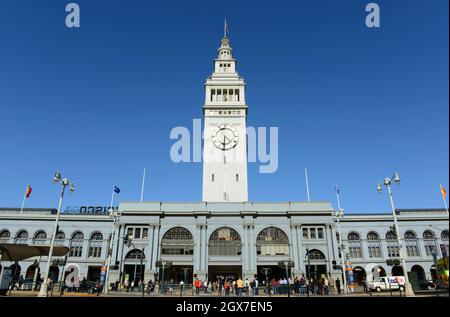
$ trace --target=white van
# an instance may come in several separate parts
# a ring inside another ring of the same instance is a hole
[[[382,277],[378,278],[378,280],[368,283],[368,288],[372,291],[378,291],[376,292],[395,290],[404,290],[404,286],[405,280],[403,276],[396,276],[392,277]]]

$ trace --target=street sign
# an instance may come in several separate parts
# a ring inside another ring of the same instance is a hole
[[[294,267],[294,262],[292,261],[279,261],[278,264],[278,266],[283,267],[287,267],[285,266],[292,268],[290,267]]]

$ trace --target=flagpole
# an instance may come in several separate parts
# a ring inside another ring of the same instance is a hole
[[[115,193],[114,188],[115,190],[115,185],[113,185],[112,191],[112,195],[110,207],[110,214],[114,213],[113,212],[113,205]]]
[[[146,172],[146,168],[144,168],[143,179],[142,178],[141,194],[140,201],[143,202],[144,188],[145,182]]]
[[[26,198],[26,194],[27,192],[28,186],[27,186],[25,191],[22,204],[20,214],[22,214],[24,207]]]
[[[307,199],[309,203],[310,201],[309,185],[308,182],[308,176],[306,166],[305,169],[305,179],[306,185],[307,195]]]

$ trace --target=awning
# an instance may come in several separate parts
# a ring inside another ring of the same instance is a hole
[[[15,244],[0,244],[1,261],[20,261],[29,258],[39,256],[48,256],[50,246],[42,245],[37,245]],[[66,255],[70,248],[63,246],[54,246],[53,251],[53,256],[57,257]]]

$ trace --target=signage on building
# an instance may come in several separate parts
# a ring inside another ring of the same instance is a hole
[[[227,241],[231,239],[230,229],[228,228],[220,228],[218,232],[218,236],[219,240],[227,240]]]
[[[106,215],[110,213],[111,207],[109,206],[69,206],[62,212],[65,214],[97,214]],[[118,210],[118,207],[112,207],[113,210],[116,211]]]

